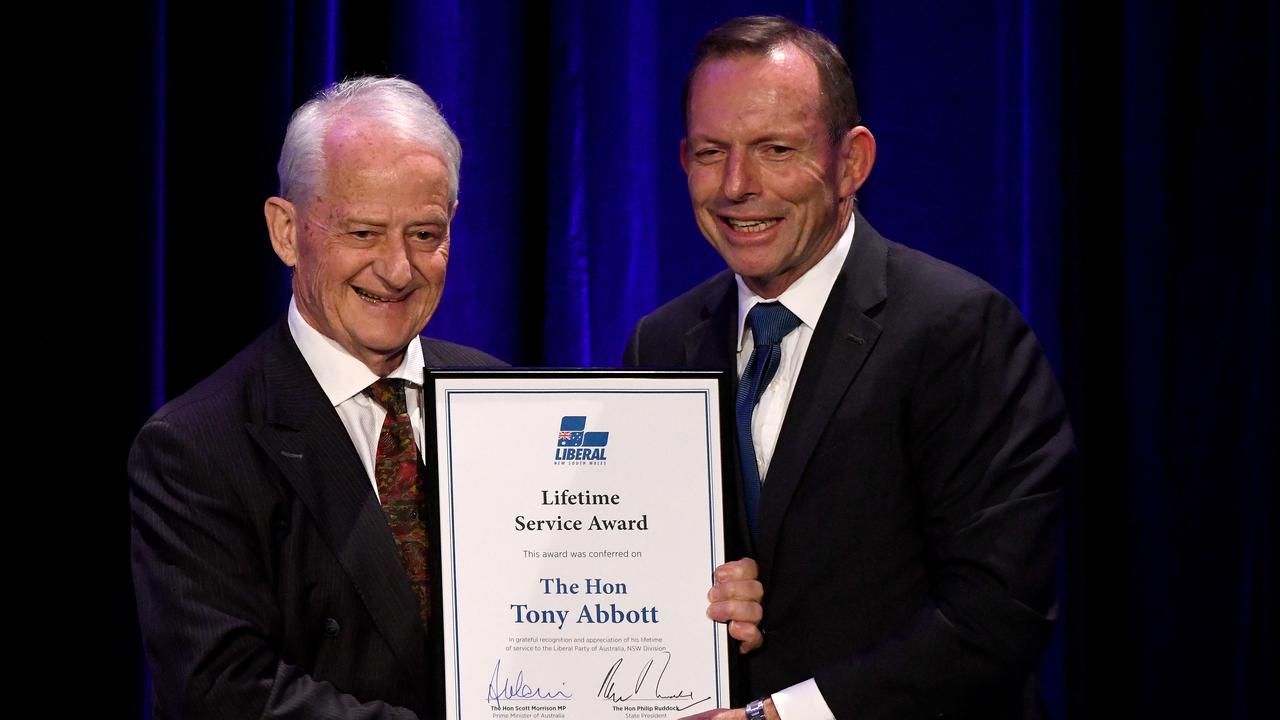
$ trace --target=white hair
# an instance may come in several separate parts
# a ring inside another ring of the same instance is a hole
[[[365,76],[346,80],[332,85],[298,108],[292,116],[288,125],[277,168],[281,196],[295,204],[316,191],[323,177],[325,163],[324,142],[329,129],[338,117],[356,117],[384,125],[413,141],[434,149],[442,155],[449,172],[450,202],[457,200],[461,154],[459,141],[432,99],[416,84],[398,77]]]

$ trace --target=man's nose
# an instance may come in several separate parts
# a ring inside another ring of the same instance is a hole
[[[393,234],[389,234],[378,247],[378,253],[374,260],[373,267],[375,274],[386,283],[389,289],[401,289],[407,286],[412,278],[412,267],[409,255],[409,242],[403,237],[399,237]]]
[[[726,198],[735,201],[741,201],[751,196],[759,194],[760,190],[758,183],[758,169],[748,153],[731,151],[726,161],[722,183],[722,191]]]

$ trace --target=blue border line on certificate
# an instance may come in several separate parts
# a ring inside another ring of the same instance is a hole
[[[702,395],[704,400],[704,426],[706,430],[706,463],[710,535],[711,575],[714,579],[714,570],[718,563],[715,536],[716,531],[714,506],[715,496],[712,447],[710,393],[709,388],[640,390],[612,389],[565,389],[553,390],[489,389],[445,390],[446,420],[446,436],[448,472],[451,564],[450,565],[451,587],[455,617],[458,611],[457,544],[455,532],[454,485],[452,447],[452,395],[456,395],[586,394],[609,395],[627,394]],[[712,623],[712,651],[715,667],[715,687],[716,707],[725,707],[721,693],[721,677],[722,671],[718,649],[720,624]],[[456,622],[453,627],[456,707],[458,720],[462,720],[461,662]]]
[[[714,583],[714,569],[719,564],[716,557],[716,547],[715,538],[716,534],[714,504],[715,495],[714,480],[712,473],[712,437],[710,432],[711,422],[710,393],[704,390],[704,415],[707,419],[705,426],[707,430],[707,458],[708,492],[712,501],[708,506],[710,534],[709,543],[711,550],[711,576]],[[715,659],[715,679],[716,707],[725,707],[726,703],[721,702],[720,691],[721,683],[720,679],[721,671],[718,652],[712,652]],[[713,622],[711,626],[713,648],[718,645],[720,627],[718,623]],[[727,623],[724,630],[727,632]]]
[[[454,612],[456,617],[458,606],[456,568],[456,537],[454,537],[455,517],[453,483],[452,432],[452,407],[448,400],[450,395],[446,390],[446,424],[447,448],[446,455],[448,460],[449,476],[449,483],[450,553],[451,557],[450,572],[452,583],[452,592]],[[456,621],[452,629],[454,645],[456,711],[460,720],[462,712],[462,698],[460,686],[461,671],[459,661],[458,629]]]

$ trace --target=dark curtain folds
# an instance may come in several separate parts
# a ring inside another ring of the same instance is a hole
[[[682,132],[680,89],[696,40],[733,14],[780,13],[819,28],[840,45],[853,66],[864,117],[879,142],[878,165],[860,196],[863,211],[884,235],[970,269],[1010,295],[1029,317],[1063,382],[1082,448],[1083,478],[1070,492],[1064,526],[1063,619],[1043,669],[1047,704],[1053,717],[1249,718],[1275,716],[1276,321],[1277,155],[1280,19],[1276,1],[1150,2],[799,0],[776,2],[638,0],[285,2],[213,6],[155,1],[110,12],[111,33],[92,33],[77,67],[102,123],[99,201],[118,232],[94,252],[120,268],[84,323],[91,343],[111,350],[105,416],[88,449],[98,475],[87,500],[104,510],[94,529],[104,538],[99,584],[116,635],[101,671],[123,716],[142,717],[145,683],[128,574],[124,460],[130,439],[151,411],[221,365],[284,310],[289,278],[268,245],[260,206],[275,190],[274,164],[290,111],[324,84],[357,73],[400,74],[421,84],[441,105],[464,145],[460,201],[444,303],[427,331],[526,365],[615,365],[634,320],[722,267],[696,230],[676,152]]]

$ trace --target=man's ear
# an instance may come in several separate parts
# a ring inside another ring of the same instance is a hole
[[[689,171],[689,161],[686,153],[687,149],[687,138],[682,138],[679,145],[680,163],[682,168],[687,175]]]
[[[298,222],[296,206],[288,200],[274,196],[267,199],[264,206],[264,214],[273,249],[279,258],[289,267],[296,267],[298,254],[297,242]]]
[[[842,137],[837,150],[841,154],[842,168],[840,180],[840,197],[850,197],[865,183],[874,165],[876,154],[876,144],[873,134],[864,126],[859,125],[851,129]]]

